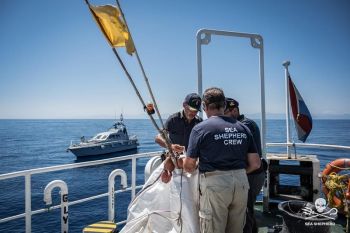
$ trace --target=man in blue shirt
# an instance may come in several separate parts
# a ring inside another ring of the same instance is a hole
[[[183,110],[173,114],[168,118],[165,124],[165,130],[168,132],[171,143],[171,149],[176,153],[180,154],[186,150],[188,146],[188,142],[190,135],[191,131],[195,125],[201,122],[202,120],[197,114],[201,107],[201,99],[199,95],[195,93],[189,93],[185,98],[183,105]],[[156,143],[165,148],[167,147],[164,138],[159,133],[155,139]],[[171,174],[172,170],[162,173],[162,181],[168,183],[171,178]],[[168,157],[164,163],[165,171],[167,167],[171,168],[173,162]]]
[[[198,163],[200,175],[200,208],[199,206],[200,228],[201,232],[230,233],[239,233],[243,232],[244,222],[246,214],[247,198],[249,185],[246,173],[251,172],[260,167],[260,161],[253,138],[248,128],[238,121],[230,117],[224,116],[225,102],[225,97],[223,91],[219,88],[213,87],[206,90],[203,95],[203,108],[208,118],[194,127],[191,133],[186,157],[184,160],[184,167],[185,171],[190,172],[194,171]]]
[[[260,167],[256,170],[248,174],[248,179],[250,188],[248,193],[247,214],[246,219],[246,223],[244,229],[244,233],[257,233],[258,229],[255,216],[254,205],[256,201],[257,196],[260,192],[265,180],[265,170],[263,165],[264,159]],[[226,104],[225,115],[236,119],[241,122],[248,127],[254,139],[260,159],[262,155],[260,133],[259,127],[257,125],[254,121],[240,114],[239,107],[239,102],[232,98],[226,98]]]
[[[165,123],[165,128],[169,135],[172,145],[172,149],[176,152],[181,152],[185,149],[187,149],[189,137],[192,129],[195,125],[201,122],[202,120],[197,114],[201,107],[201,99],[199,95],[195,93],[189,93],[185,98],[183,105],[183,110],[175,113],[168,117],[167,121]],[[166,144],[164,140],[160,134],[157,134],[155,141],[161,146],[166,148]]]

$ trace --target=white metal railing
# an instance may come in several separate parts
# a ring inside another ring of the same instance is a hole
[[[160,151],[155,152],[143,153],[100,160],[84,162],[79,163],[62,165],[40,168],[27,170],[4,174],[0,174],[0,181],[3,180],[19,177],[25,177],[25,213],[15,215],[0,219],[0,223],[4,223],[13,220],[25,217],[26,233],[31,233],[31,223],[32,215],[47,212],[48,210],[47,208],[43,209],[33,210],[31,208],[31,179],[32,175],[52,172],[85,167],[94,166],[122,161],[130,160],[132,161],[131,172],[131,186],[124,189],[115,191],[115,193],[120,193],[128,191],[131,191],[131,198],[133,199],[136,193],[136,189],[141,188],[143,185],[136,186],[136,165],[137,159],[151,157],[155,156],[160,155]],[[69,202],[69,206],[75,205],[96,199],[104,197],[110,195],[107,193],[97,195]],[[60,208],[61,205],[50,206],[50,210]],[[118,224],[122,224],[126,222],[126,219],[117,223]]]
[[[328,149],[335,149],[346,150],[350,150],[350,146],[333,145],[323,144],[302,143],[301,143],[267,143],[266,146],[269,147],[281,147],[285,146],[292,147],[297,146],[295,147],[311,148]]]

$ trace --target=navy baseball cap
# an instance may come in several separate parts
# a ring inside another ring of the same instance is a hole
[[[184,101],[184,103],[185,103],[189,106],[190,110],[195,111],[201,111],[201,99],[199,95],[195,93],[191,93],[187,95]]]
[[[239,107],[239,102],[232,98],[225,98],[226,103],[226,107],[225,110],[229,109],[232,110],[234,108]]]

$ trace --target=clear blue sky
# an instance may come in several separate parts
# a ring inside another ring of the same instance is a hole
[[[265,48],[266,108],[268,113],[285,113],[283,60],[291,60],[290,72],[295,83],[313,115],[332,114],[350,114],[350,77],[349,73],[350,63],[350,2],[346,0],[240,1],[229,0],[225,1],[199,1],[178,0],[174,1],[154,0],[143,1],[133,0],[121,0],[122,6],[161,111],[165,115],[180,110],[185,94],[197,90],[196,52],[195,37],[196,31],[201,28],[207,28],[255,33],[261,34],[264,38]],[[122,111],[126,117],[147,117],[143,112],[142,107],[110,48],[91,16],[83,0],[38,1],[0,0],[0,118],[113,118]],[[209,46],[203,47],[204,87],[215,85],[223,88],[226,94],[239,100],[243,112],[252,114],[260,111],[259,95],[258,60],[258,51],[250,47],[248,40],[216,37]],[[141,73],[136,64],[136,59],[127,55],[123,48],[119,50],[147,101],[151,99],[147,95]],[[115,2],[94,0],[90,2],[96,4]]]

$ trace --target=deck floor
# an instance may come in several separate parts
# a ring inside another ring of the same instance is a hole
[[[283,223],[283,219],[281,213],[278,211],[277,206],[271,208],[271,212],[267,213],[263,213],[263,207],[262,202],[258,202],[255,206],[255,212],[257,220],[257,223],[259,227],[259,233],[270,233],[274,232],[278,233],[279,232],[284,232],[281,230]],[[346,218],[342,215],[338,215],[338,219],[335,221],[335,225],[330,227],[330,233],[343,233],[345,232],[346,222]],[[277,228],[275,232],[274,230],[274,226],[278,226],[281,228]],[[306,226],[305,231],[306,232],[311,232],[309,231],[308,231]]]

